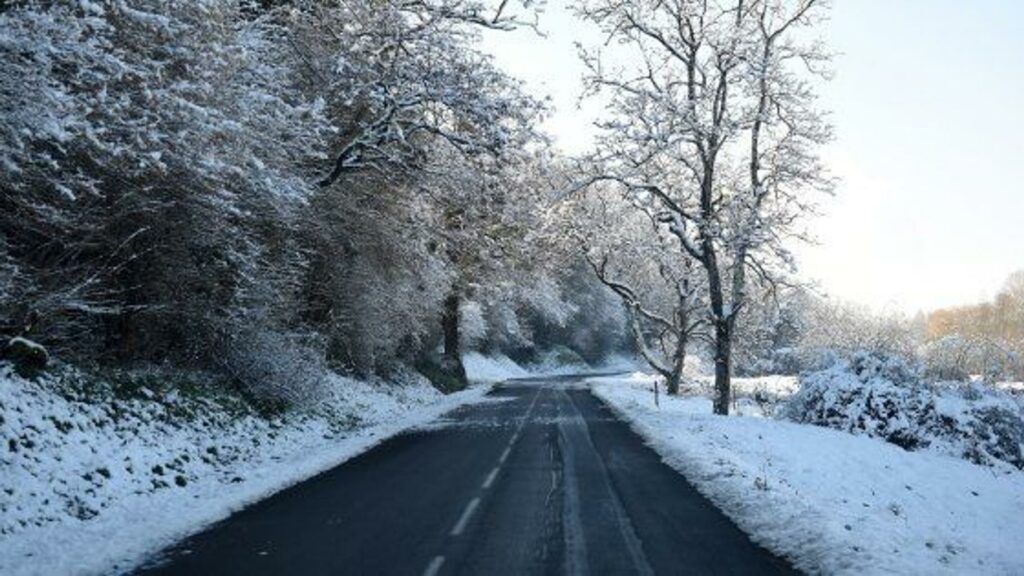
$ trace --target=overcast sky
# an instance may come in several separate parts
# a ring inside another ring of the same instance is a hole
[[[820,245],[800,250],[803,275],[817,280],[830,295],[880,308],[911,312],[988,299],[1011,272],[1024,266],[1024,4],[1014,0],[836,0],[831,22],[821,33],[840,54],[834,64],[836,79],[821,90],[824,106],[832,111],[837,138],[825,153],[833,173],[842,179],[835,199],[824,203],[827,213],[814,224]],[[527,32],[488,34],[484,43],[504,68],[524,80],[535,93],[550,95],[555,111],[546,126],[560,147],[570,154],[585,151],[593,135],[591,122],[602,113],[597,103],[577,108],[582,70],[573,43],[592,44],[601,41],[594,31],[572,17],[563,0],[550,0],[541,21],[546,39]]]

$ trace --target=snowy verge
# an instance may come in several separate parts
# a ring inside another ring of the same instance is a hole
[[[7,575],[36,574],[90,574],[125,571],[163,548],[252,503],[335,466],[404,430],[427,423],[459,405],[481,400],[489,387],[481,386],[444,397],[421,378],[401,385],[359,381],[330,375],[331,398],[318,409],[272,416],[260,415],[242,405],[194,395],[184,397],[174,388],[139,387],[127,396],[114,384],[44,377],[38,383],[17,377],[6,364],[0,366],[0,553],[0,573]]]
[[[824,428],[760,418],[722,417],[710,414],[710,403],[702,398],[667,398],[662,394],[659,408],[654,405],[650,378],[640,374],[627,377],[589,379],[592,390],[633,426],[663,458],[727,514],[758,543],[792,561],[799,568],[810,573],[849,574],[1024,574],[1024,549],[1015,540],[1024,530],[1024,473],[1002,473],[952,457],[924,452],[909,452],[883,441]]]

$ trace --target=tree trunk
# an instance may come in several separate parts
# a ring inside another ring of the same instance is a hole
[[[676,364],[673,369],[667,380],[666,386],[668,395],[675,396],[679,394],[682,375],[682,368],[680,364]]]
[[[702,257],[701,262],[707,274],[709,300],[715,331],[715,397],[713,405],[715,414],[725,415],[729,414],[729,407],[731,392],[731,364],[732,310],[726,311],[724,291],[722,284],[722,278],[714,243],[714,234],[708,227],[714,216],[713,200],[714,168],[714,157],[704,160],[704,172],[701,191],[701,214],[705,221],[699,229]]]
[[[667,379],[666,386],[668,395],[675,396],[679,394],[683,371],[685,363],[687,342],[685,337],[681,336],[678,340],[675,354],[673,359],[672,370]],[[680,329],[685,331],[685,325]]]
[[[731,395],[731,342],[732,332],[728,320],[717,319],[715,323],[715,397],[713,406],[715,414],[728,415],[729,411]]]
[[[442,322],[444,346],[442,362],[442,369],[449,375],[457,379],[459,383],[464,385],[467,380],[466,373],[461,358],[459,340],[459,312],[460,298],[457,290],[453,290],[445,300]]]
[[[703,249],[705,253],[705,268],[708,274],[709,296],[715,333],[715,387],[714,414],[728,415],[731,392],[731,365],[732,311],[726,311],[722,283],[716,258],[710,238],[703,243]]]
[[[728,415],[731,392],[731,350],[732,324],[730,318],[732,311],[726,311],[722,284],[716,257],[711,241],[707,239],[702,246],[705,252],[705,267],[708,273],[709,296],[715,333],[715,387],[714,414]]]

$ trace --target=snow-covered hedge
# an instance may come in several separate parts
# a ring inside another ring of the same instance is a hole
[[[921,371],[895,356],[862,352],[849,361],[841,360],[829,368],[802,376],[800,389],[780,410],[781,417],[797,422],[817,425],[880,438],[909,450],[927,449],[963,458],[975,463],[999,468],[1012,467],[1024,470],[1024,406],[1012,396],[978,383],[929,384],[922,379]]]

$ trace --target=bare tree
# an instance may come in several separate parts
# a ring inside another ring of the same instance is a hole
[[[799,217],[814,208],[807,191],[830,190],[831,184],[818,160],[815,150],[830,138],[830,128],[814,105],[813,80],[825,75],[828,56],[819,43],[799,41],[798,29],[812,27],[824,17],[826,5],[822,0],[651,1],[592,0],[578,8],[579,16],[598,25],[608,37],[606,52],[581,50],[591,94],[606,94],[613,117],[600,123],[603,130],[582,187],[606,181],[631,194],[635,204],[654,216],[677,239],[680,250],[699,263],[705,273],[710,321],[714,334],[715,413],[728,413],[735,320],[745,306],[748,274],[769,287],[778,284],[795,265],[785,245],[793,238],[803,238]]]
[[[659,229],[659,225],[621,199],[611,195],[597,193],[580,196],[565,211],[565,221],[584,258],[598,279],[621,299],[629,315],[631,332],[637,349],[654,371],[665,378],[668,394],[679,394],[687,352],[697,338],[704,336],[706,302],[700,297],[704,287],[694,261],[689,255],[673,249],[669,237]]]

